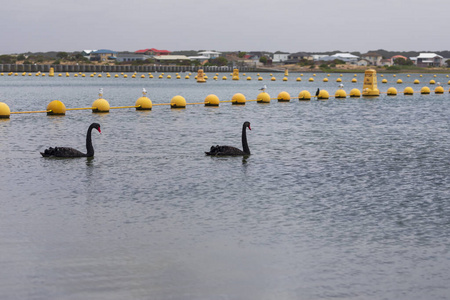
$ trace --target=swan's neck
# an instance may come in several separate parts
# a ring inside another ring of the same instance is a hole
[[[246,134],[246,126],[243,126],[242,133],[242,140],[243,152],[246,154],[250,155],[250,151],[248,146]]]
[[[86,145],[87,151],[86,156],[89,157],[94,155],[94,149],[92,144],[91,135],[91,134],[93,127],[89,127],[88,131],[87,132],[86,141]]]

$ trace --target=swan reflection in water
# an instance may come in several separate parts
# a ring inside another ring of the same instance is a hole
[[[235,147],[229,146],[221,146],[219,145],[215,146],[211,146],[211,147],[209,152],[205,152],[206,155],[215,156],[247,156],[251,154],[248,146],[246,134],[246,128],[249,128],[251,131],[250,122],[247,121],[243,123],[242,132],[242,142],[243,150],[241,150]]]

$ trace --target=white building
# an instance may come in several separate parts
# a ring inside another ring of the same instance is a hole
[[[439,67],[444,65],[445,61],[443,57],[434,53],[420,53],[420,55],[415,58],[415,64],[420,67]]]
[[[273,57],[272,62],[277,63],[282,62],[288,60],[289,53],[283,52],[276,52],[278,53],[274,53]]]
[[[218,58],[222,53],[221,52],[211,51],[202,51],[197,53],[200,55],[196,56],[191,56],[188,58],[192,61],[195,60],[202,61],[206,61],[206,60]]]

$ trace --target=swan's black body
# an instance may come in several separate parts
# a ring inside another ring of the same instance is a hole
[[[87,153],[83,153],[80,151],[73,148],[67,147],[57,147],[53,148],[51,147],[40,153],[44,157],[94,157],[94,149],[92,145],[91,134],[93,128],[97,129],[101,133],[100,125],[97,123],[92,123],[89,127],[87,133],[86,139],[86,143]]]
[[[249,155],[251,154],[248,145],[246,135],[246,130],[247,126],[251,131],[250,123],[248,122],[244,122],[242,129],[242,142],[243,150],[241,150],[235,147],[229,146],[222,146],[218,145],[216,146],[212,146],[209,152],[205,152],[205,154],[212,156],[244,156]]]

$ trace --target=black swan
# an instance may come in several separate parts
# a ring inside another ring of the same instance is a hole
[[[251,131],[250,122],[247,121],[243,123],[242,132],[242,141],[243,151],[237,148],[230,146],[222,146],[218,145],[216,146],[212,146],[209,152],[205,152],[205,154],[213,156],[244,156],[249,155],[251,154],[247,143],[246,130],[247,126]]]
[[[73,148],[67,147],[57,147],[53,148],[51,147],[47,149],[43,152],[40,152],[43,157],[94,157],[94,149],[92,145],[91,134],[93,128],[97,129],[101,133],[100,125],[97,123],[92,123],[89,127],[87,133],[86,139],[86,143],[87,153],[83,153]]]

